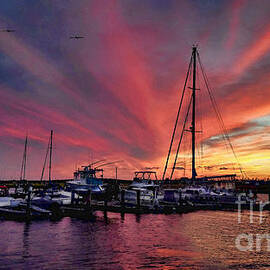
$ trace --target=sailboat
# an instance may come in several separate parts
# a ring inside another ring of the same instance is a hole
[[[62,205],[66,205],[71,203],[71,192],[66,191],[58,188],[53,185],[52,176],[52,161],[53,139],[53,130],[51,130],[45,157],[44,164],[42,170],[40,181],[44,181],[44,179],[43,179],[48,157],[49,155],[48,178],[48,185],[47,189],[42,192],[41,194],[37,194],[37,195],[32,201],[33,204],[44,208],[56,211],[60,211],[59,208]]]
[[[26,135],[25,139],[23,155],[21,167],[20,174],[20,180],[16,185],[14,194],[12,194],[14,198],[25,198],[27,194],[27,190],[26,173],[27,158],[28,142],[28,135]]]
[[[23,155],[21,167],[19,180],[14,189],[10,189],[9,192],[9,196],[3,197],[0,202],[0,206],[16,206],[22,202],[25,198],[27,195],[27,191],[26,172],[27,155],[28,141],[28,135],[26,135],[25,139]]]
[[[191,200],[195,199],[199,200],[203,198],[207,200],[214,199],[220,202],[223,201],[235,202],[238,198],[236,192],[229,192],[227,189],[220,192],[201,183],[207,179],[207,177],[198,177],[196,169],[196,134],[201,132],[197,130],[196,121],[196,107],[197,91],[200,90],[197,86],[197,78],[198,70],[197,66],[199,65],[206,88],[218,119],[223,130],[223,138],[227,140],[243,177],[245,174],[241,166],[234,150],[220,113],[216,102],[209,85],[208,79],[203,68],[198,51],[197,46],[192,46],[192,53],[184,85],[183,90],[178,109],[175,123],[172,134],[167,157],[163,173],[162,180],[165,180],[166,175],[176,133],[180,117],[180,113],[184,110],[183,107],[184,99],[187,88],[191,89],[192,93],[187,105],[186,106],[186,112],[184,116],[182,130],[179,139],[170,177],[169,179],[172,180],[176,168],[178,156],[185,132],[191,132],[191,150],[192,154],[191,163],[191,177],[189,180],[190,185],[176,191],[168,190],[168,194],[175,193],[175,196],[167,196],[173,201],[184,199],[185,200]],[[220,177],[230,179],[235,178],[235,174],[233,175],[226,175]],[[191,124],[189,129],[187,129],[187,124],[190,116],[191,120]],[[187,87],[189,81],[192,81],[192,87]],[[243,198],[248,202],[248,197]],[[220,176],[214,176],[217,178]],[[166,190],[164,192],[166,196]]]
[[[183,124],[179,139],[177,148],[173,164],[171,173],[169,179],[172,180],[176,168],[178,157],[183,140],[184,135],[187,132],[191,133],[191,157],[191,176],[190,180],[194,183],[198,182],[203,179],[198,177],[196,163],[197,159],[196,152],[196,147],[197,141],[196,137],[198,133],[202,133],[203,132],[197,129],[197,123],[196,125],[197,117],[197,91],[202,89],[197,88],[197,78],[199,69],[197,66],[201,67],[200,68],[205,85],[210,98],[211,103],[215,112],[220,125],[222,129],[222,138],[227,142],[230,147],[240,171],[243,177],[245,173],[239,162],[229,137],[213,94],[209,85],[208,79],[202,65],[197,47],[198,46],[192,46],[192,53],[186,76],[184,85],[178,109],[175,123],[172,134],[167,157],[163,173],[162,180],[165,180],[165,178],[174,142],[176,135],[177,129],[179,124],[180,114],[186,108],[186,111],[183,120]],[[185,108],[184,109],[184,100],[187,95],[187,87],[192,91],[192,93]],[[235,177],[235,174],[231,175],[221,176],[224,178]],[[186,128],[190,117],[191,119],[190,128]],[[187,85],[192,79],[192,86],[188,87]]]
[[[47,210],[40,208],[35,205],[32,205],[32,187],[27,184],[26,177],[27,152],[28,140],[28,135],[26,135],[21,169],[20,174],[20,180],[18,184],[15,189],[15,193],[10,197],[4,197],[0,198],[0,216],[7,219],[18,220],[22,220],[39,219],[48,218],[51,216],[51,212]]]

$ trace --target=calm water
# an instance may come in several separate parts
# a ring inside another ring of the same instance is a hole
[[[123,218],[118,214],[110,213],[106,222],[101,213],[97,213],[98,217],[96,221],[88,222],[69,218],[65,218],[57,222],[44,221],[40,222],[33,222],[29,224],[7,221],[0,221],[0,269],[7,269],[142,269],[152,268],[157,269],[270,269],[270,254],[264,242],[260,252],[253,251],[247,252],[239,251],[235,246],[235,238],[240,233],[251,233],[256,234],[269,233],[270,217],[268,213],[264,213],[266,219],[259,225],[259,213],[254,213],[254,224],[249,223],[249,212],[245,212],[242,216],[242,223],[238,224],[237,212],[204,211],[181,215],[146,215],[138,216],[127,214]]]

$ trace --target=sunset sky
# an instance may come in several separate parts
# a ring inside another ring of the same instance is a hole
[[[270,175],[270,0],[174,0],[79,0],[11,0],[0,2],[0,29],[16,29],[13,33],[0,32],[0,115],[0,178],[8,179],[19,178],[26,132],[29,137],[29,149],[26,172],[27,179],[39,179],[51,129],[54,129],[53,178],[72,178],[74,168],[99,159],[105,159],[109,162],[119,160],[117,164],[105,168],[104,177],[112,177],[117,165],[119,178],[131,179],[135,170],[153,168],[162,175],[173,127],[193,44],[197,44],[202,61],[237,157],[248,177],[266,178]],[[204,143],[197,149],[204,149],[197,161],[198,175],[219,175],[239,172],[235,158],[229,149],[224,146],[220,130],[204,86],[202,78],[199,73],[200,98],[198,127],[203,128],[196,141]],[[176,177],[190,176],[189,158],[181,153]],[[188,135],[182,150],[188,150],[190,143]],[[81,35],[83,39],[69,39],[73,35]],[[181,135],[178,129],[177,138]]]

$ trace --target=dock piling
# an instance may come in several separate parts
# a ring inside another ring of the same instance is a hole
[[[141,205],[141,197],[140,199],[141,191],[139,190],[136,191],[137,195],[137,208],[139,209]]]
[[[86,208],[89,209],[91,208],[91,190],[88,190],[86,198]]]
[[[125,189],[121,190],[121,206],[124,207],[125,205],[125,190],[123,190]]]
[[[71,196],[71,203],[73,206],[75,198],[75,193],[72,189]]]
[[[28,219],[30,216],[30,212],[31,200],[32,186],[29,186],[27,197],[27,204],[26,213]]]

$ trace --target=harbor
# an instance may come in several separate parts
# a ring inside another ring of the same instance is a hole
[[[263,182],[254,182],[245,181],[246,174],[236,155],[208,82],[200,57],[197,46],[192,46],[192,52],[173,130],[171,137],[168,154],[161,179],[158,179],[156,171],[150,170],[135,171],[133,181],[117,180],[117,168],[116,172],[116,179],[104,179],[104,168],[109,165],[121,162],[121,161],[108,162],[104,159],[98,160],[86,165],[80,166],[74,173],[72,179],[66,180],[52,181],[52,169],[54,132],[51,130],[40,180],[30,182],[26,180],[27,156],[29,139],[26,134],[19,182],[6,182],[9,186],[1,185],[2,195],[0,209],[0,215],[6,219],[23,220],[27,221],[35,219],[59,219],[63,217],[93,218],[96,211],[102,211],[106,217],[107,212],[141,214],[183,214],[196,211],[209,210],[217,211],[249,209],[261,212],[270,208],[257,200],[257,193],[262,191]],[[198,157],[196,146],[198,134],[196,125],[197,109],[197,80],[198,72],[200,70],[218,120],[223,128],[224,141],[229,145],[235,159],[241,179],[236,181],[236,174],[226,174],[215,176],[207,176],[199,177],[197,173],[198,166],[196,161]],[[184,137],[187,133],[191,133],[191,156],[190,177],[183,177],[178,180],[173,179]],[[175,142],[175,135],[179,124],[182,128],[170,175],[166,177],[173,146]],[[179,113],[186,109],[183,123],[179,123]],[[44,174],[48,167],[48,182],[44,181]],[[188,101],[187,106],[183,108],[183,101],[187,95]],[[266,189],[270,198],[270,190],[267,185]],[[187,88],[191,89],[191,94],[186,93]],[[186,126],[189,121],[191,125],[188,130]],[[191,86],[187,84],[188,80]]]
[[[270,270],[270,81],[270,0],[83,0],[79,1],[9,0],[0,3],[0,270],[74,270],[228,270]]]
[[[257,198],[258,193],[267,196],[265,183],[260,185],[255,182],[248,182],[245,187],[242,180],[240,185],[239,181],[205,181],[200,184],[192,185],[186,180],[161,181],[157,180],[141,179],[138,178],[138,171],[134,181],[106,179],[87,178],[88,186],[84,182],[84,188],[80,187],[69,191],[71,180],[61,181],[55,181],[50,185],[48,182],[42,185],[37,181],[20,183],[20,189],[13,184],[18,185],[18,182],[9,182],[6,186],[2,185],[0,189],[5,189],[4,196],[0,197],[0,215],[2,218],[24,220],[45,218],[50,219],[60,219],[66,216],[91,219],[96,211],[101,211],[105,215],[109,212],[116,212],[122,215],[126,213],[139,214],[181,214],[204,210],[223,211],[238,211],[240,206],[242,210],[249,209],[256,211],[264,210],[267,211],[270,207],[266,205],[261,207],[260,202]],[[34,215],[30,212],[40,212],[40,215]],[[96,192],[99,185],[101,192]],[[95,185],[91,185],[89,181],[95,182]],[[228,185],[232,188],[226,189]]]

